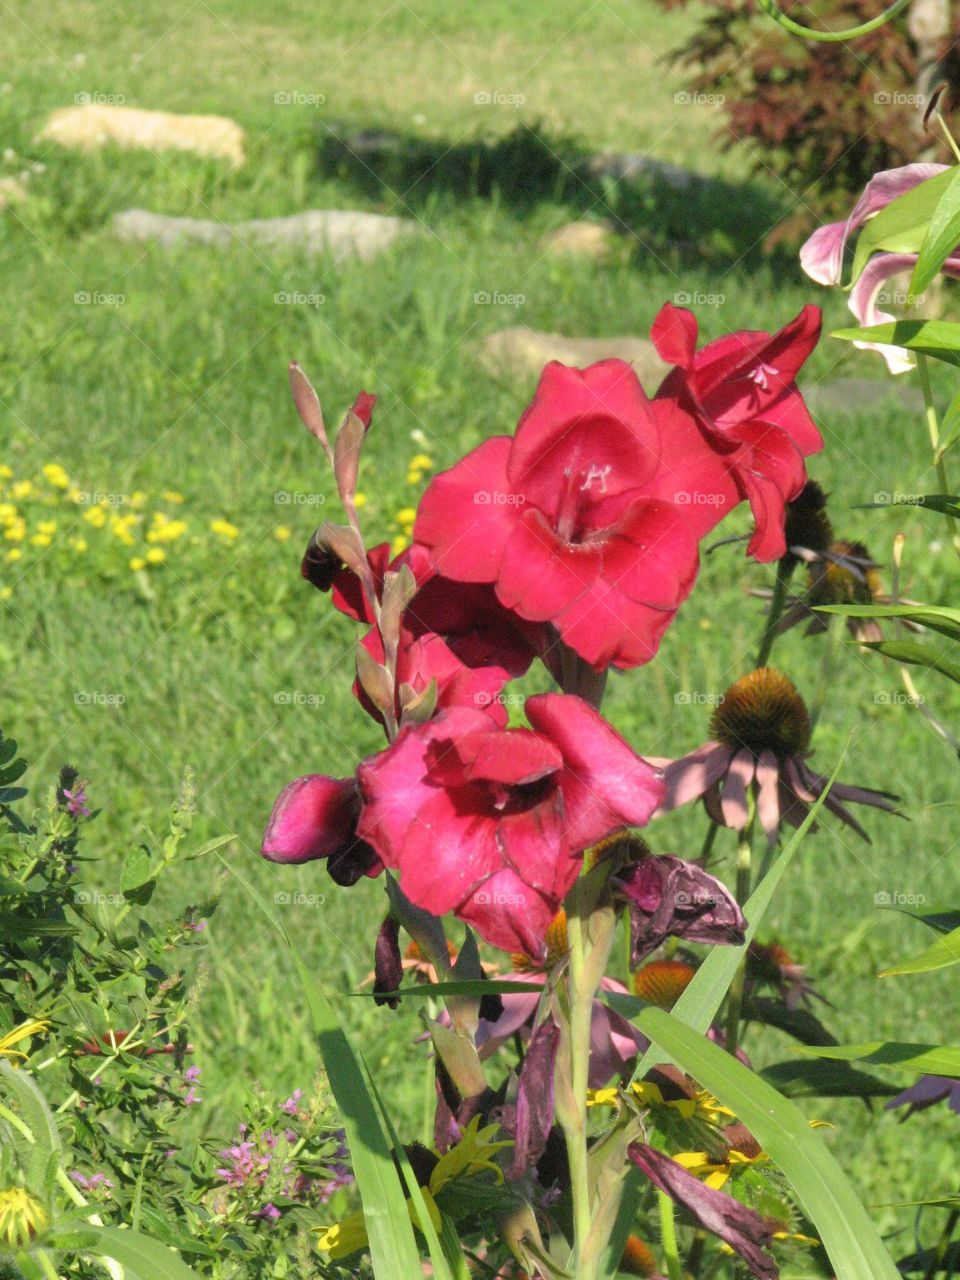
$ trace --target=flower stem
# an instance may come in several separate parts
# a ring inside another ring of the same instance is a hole
[[[567,916],[569,955],[570,1080],[573,1097],[572,1114],[565,1116],[563,1121],[570,1170],[574,1228],[575,1280],[593,1280],[596,1259],[588,1253],[588,1240],[591,1224],[591,1204],[587,1152],[587,1096],[593,992],[586,989],[585,975],[586,961],[586,943],[583,921],[578,910],[576,893]]]
[[[776,637],[776,631],[785,603],[788,584],[793,568],[793,560],[788,551],[777,563],[775,584],[765,628],[762,635],[755,666],[759,669],[766,666]]]
[[[739,1046],[740,1027],[746,975],[746,956],[744,955],[735,975],[729,991],[725,1031],[726,1051],[734,1056]],[[736,897],[741,907],[750,897],[752,875],[752,840],[754,817],[752,804],[750,817],[739,842],[736,865]]]
[[[948,495],[950,491],[943,457],[940,453],[940,437],[938,419],[933,399],[927,357],[921,353],[917,353],[917,366],[925,407],[925,416],[933,454],[933,460],[939,486],[942,494]],[[947,521],[954,550],[960,556],[960,535],[955,518],[947,515]]]
[[[659,1205],[661,1243],[664,1251],[668,1273],[670,1280],[682,1280],[682,1270],[679,1258],[673,1202],[669,1195],[658,1189],[657,1194]]]

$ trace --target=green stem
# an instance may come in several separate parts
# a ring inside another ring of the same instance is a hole
[[[776,637],[776,630],[785,604],[787,588],[794,565],[793,559],[788,553],[777,562],[775,584],[765,628],[761,640],[755,665],[758,669],[766,666]]]
[[[709,825],[699,857],[697,861],[699,865],[705,868],[709,865],[709,861],[712,850],[720,825],[711,819]]]
[[[726,1051],[734,1056],[739,1046],[740,1029],[746,974],[746,956],[744,955],[735,975],[729,991],[726,1022]],[[751,813],[739,843],[736,866],[736,899],[742,906],[750,897],[752,876],[752,840],[754,820],[753,807],[751,803]]]
[[[670,1280],[682,1280],[682,1270],[679,1258],[673,1201],[667,1194],[658,1189],[657,1194],[659,1205],[661,1244],[664,1250],[668,1273]]]
[[[934,465],[941,493],[947,495],[950,491],[946,473],[944,458],[940,453],[940,435],[937,414],[933,399],[927,357],[921,353],[917,353],[917,367],[925,408],[925,417],[933,455]],[[960,534],[955,518],[947,515],[947,521],[955,551],[960,555]]]
[[[585,976],[586,962],[586,944],[583,921],[578,911],[579,903],[575,894],[567,918],[569,957],[569,1006],[571,1069],[570,1075],[573,1098],[573,1114],[567,1117],[564,1127],[570,1169],[574,1227],[575,1280],[593,1280],[596,1258],[589,1256],[588,1240],[591,1224],[591,1203],[587,1151],[587,1095],[593,991],[586,990]]]
[[[59,1280],[58,1273],[49,1255],[45,1249],[41,1249],[36,1252],[35,1256],[45,1277],[49,1280]]]
[[[933,1280],[947,1254],[953,1233],[960,1218],[960,1210],[953,1209],[949,1215],[939,1239],[931,1252],[930,1259],[925,1270],[923,1280]]]
[[[861,37],[875,30],[892,19],[905,8],[910,0],[897,0],[877,17],[857,26],[836,32],[822,31],[803,26],[782,13],[775,0],[759,0],[762,9],[779,25],[791,33],[811,40],[825,42],[840,42]]]

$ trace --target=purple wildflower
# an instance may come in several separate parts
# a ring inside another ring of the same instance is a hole
[[[281,1104],[280,1110],[286,1114],[292,1116],[296,1116],[298,1109],[298,1104],[302,1096],[302,1089],[295,1089],[292,1094],[285,1102]]]

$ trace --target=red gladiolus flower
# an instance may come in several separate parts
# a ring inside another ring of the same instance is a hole
[[[521,418],[515,437],[492,437],[434,480],[422,499],[414,532],[416,541],[430,549],[432,565],[442,575],[463,583],[493,583],[500,602],[530,622],[552,624],[566,644],[598,672],[611,664],[625,669],[649,661],[695,578],[698,565],[697,539],[682,514],[672,503],[648,496],[646,488],[661,467],[661,443],[650,405],[631,366],[613,358],[581,370],[553,362],[545,367],[534,399]]]
[[[328,869],[335,882],[344,885],[353,884],[364,875],[377,876],[383,868],[374,851],[357,836],[357,823],[360,811],[360,799],[355,778],[336,779],[321,775],[309,775],[288,783],[276,801],[262,841],[261,853],[268,860],[281,863],[298,863],[327,858]]]
[[[646,824],[663,795],[661,779],[589,705],[573,695],[546,694],[527,699],[526,710],[533,729],[503,730],[484,712],[455,706],[425,724],[406,727],[393,745],[361,765],[358,773],[363,805],[358,831],[388,866],[399,871],[401,888],[412,902],[438,916],[453,911],[496,947],[540,956],[547,929],[579,871],[583,849],[622,826]]]
[[[761,561],[779,559],[786,550],[783,533],[785,503],[798,495],[806,480],[804,458],[823,449],[823,441],[796,386],[794,378],[820,338],[821,312],[811,304],[804,307],[795,319],[775,334],[740,330],[696,350],[698,325],[692,312],[667,304],[655,320],[650,334],[661,357],[676,366],[657,392],[656,401],[672,401],[699,422],[720,454],[742,498],[749,500],[757,525],[747,551]]]

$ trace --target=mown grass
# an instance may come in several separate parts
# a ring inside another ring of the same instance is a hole
[[[488,433],[511,430],[533,386],[492,380],[471,353],[482,335],[511,324],[582,335],[644,334],[661,303],[682,291],[721,300],[699,309],[705,337],[740,327],[778,327],[812,298],[839,324],[843,306],[802,279],[791,258],[763,259],[756,245],[796,198],[775,183],[735,185],[746,158],[722,159],[704,136],[714,116],[672,102],[679,79],[655,59],[676,41],[684,19],[647,4],[508,6],[278,4],[266,13],[249,0],[168,10],[95,1],[82,7],[49,2],[0,31],[9,91],[0,96],[7,173],[39,161],[26,204],[0,215],[7,309],[0,339],[1,458],[20,478],[58,461],[81,490],[123,495],[179,490],[196,542],[182,559],[149,572],[146,599],[118,542],[112,583],[61,544],[84,526],[80,507],[61,514],[55,546],[15,566],[0,563],[0,586],[11,586],[0,629],[0,721],[35,762],[29,778],[39,788],[64,759],[89,777],[106,877],[128,847],[161,828],[184,767],[198,771],[202,833],[237,832],[230,854],[264,893],[324,894],[322,905],[289,906],[288,923],[319,979],[338,992],[353,989],[368,969],[383,896],[377,883],[340,891],[315,867],[280,870],[257,861],[259,834],[278,788],[304,771],[347,772],[381,741],[350,695],[351,627],[297,576],[300,549],[333,496],[316,447],[297,422],[286,392],[286,361],[301,359],[334,420],[362,385],[380,396],[365,469],[366,519],[373,536],[396,535],[395,513],[417,496],[404,478],[409,457],[426,450],[441,469]],[[825,773],[847,746],[843,778],[901,792],[909,822],[870,815],[871,846],[828,822],[808,843],[768,924],[818,976],[834,1030],[844,1040],[942,1037],[946,981],[874,978],[885,962],[924,945],[921,927],[875,907],[881,891],[955,900],[955,761],[899,696],[896,671],[845,648],[826,694],[815,759]],[[215,1112],[237,1113],[242,1091],[263,1079],[292,1090],[317,1068],[288,961],[229,879],[206,949],[194,1038],[207,1082],[206,1124]],[[652,667],[612,681],[608,714],[642,752],[675,755],[705,739],[712,695],[749,665],[762,610],[746,591],[771,579],[729,546],[707,556],[699,585]],[[818,416],[828,445],[811,470],[831,492],[836,526],[887,561],[893,533],[906,532],[908,591],[947,600],[956,577],[934,515],[850,509],[881,491],[932,491],[923,424],[891,402]],[[160,249],[117,243],[108,226],[113,212],[133,206],[228,221],[316,207],[360,207],[416,217],[422,233],[368,265],[254,250]],[[250,132],[249,162],[239,171],[186,156],[74,155],[32,141],[45,113],[81,92],[124,94],[131,105],[233,114]],[[904,1127],[855,1103],[809,1104],[838,1126],[832,1138],[871,1204],[945,1189],[953,1147],[935,1112]],[[350,1020],[411,1137],[422,1125],[424,1059],[412,1010],[394,1014],[354,1000]],[[602,146],[636,148],[722,176],[729,184],[698,193],[603,188],[570,176],[579,155]],[[383,186],[356,164],[330,163],[329,140],[358,129],[392,128],[435,161],[411,189],[398,169]],[[628,229],[625,253],[607,265],[544,255],[541,236],[572,217],[607,215]],[[882,378],[879,363],[826,340],[808,365],[807,385],[844,376]],[[791,633],[776,658],[811,697],[824,664],[824,642]],[[700,848],[703,815],[684,811],[651,831],[654,847],[689,854]],[[326,95],[323,108],[275,106],[272,95],[288,89]],[[956,724],[960,698],[931,678],[923,691]],[[475,92],[524,92],[523,108],[476,107]],[[476,304],[477,292],[523,295],[518,308]],[[121,306],[75,304],[79,292],[124,295]],[[276,303],[279,293],[323,295],[315,306]],[[218,516],[239,528],[232,544],[209,531]],[[496,172],[497,144],[514,132],[510,164]],[[759,1042],[758,1061],[785,1056],[771,1036]],[[122,694],[122,705],[81,698],[86,693]],[[462,182],[464,160],[484,181]]]

